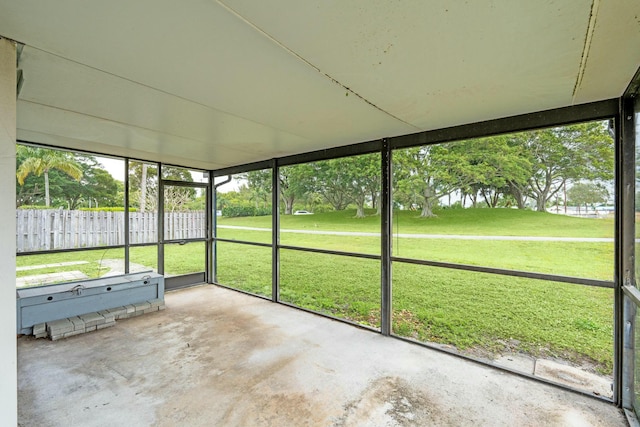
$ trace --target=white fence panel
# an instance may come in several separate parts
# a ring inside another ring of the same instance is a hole
[[[30,210],[16,209],[16,243],[18,252],[96,247],[103,246],[124,245],[124,212],[61,210]],[[206,237],[206,216],[204,211],[191,211],[187,212],[173,212],[165,213],[165,240],[173,240]],[[130,244],[153,243],[158,241],[157,212],[129,212],[129,232]]]

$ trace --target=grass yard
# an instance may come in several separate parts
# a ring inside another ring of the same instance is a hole
[[[397,233],[478,235],[580,237],[613,237],[614,218],[600,219],[578,218],[526,210],[508,209],[443,209],[434,211],[437,216],[433,218],[421,218],[418,211],[393,211],[394,222],[393,231]],[[343,211],[322,213],[311,215],[281,215],[281,229],[371,232],[380,232],[380,217],[375,215],[375,210],[366,210],[366,218],[355,218],[355,210],[349,209]],[[218,218],[218,225],[230,225],[271,228],[271,215],[260,217]]]
[[[423,341],[453,345],[459,350],[487,357],[507,350],[561,358],[575,362],[590,363],[601,373],[611,374],[613,350],[613,290],[421,266],[393,262],[393,330],[395,334]],[[613,242],[576,242],[426,239],[399,238],[393,240],[394,256],[608,280],[613,278]],[[380,324],[380,265],[378,261],[281,249],[280,277],[282,301],[377,328]],[[441,210],[436,218],[418,218],[416,212],[401,212],[395,215],[394,232],[413,234],[444,234],[502,236],[613,237],[613,221],[609,219],[583,219],[512,209]],[[268,297],[271,293],[271,248],[218,241],[218,283]],[[374,215],[361,219],[354,218],[354,210],[305,216],[282,216],[281,229],[379,233],[380,218]],[[343,236],[289,233],[282,231],[280,244],[371,254],[380,254],[379,236]],[[124,251],[111,249],[18,257],[18,266],[83,260],[89,263],[63,268],[83,271],[92,278],[105,273],[101,265],[105,259],[123,259]],[[166,246],[166,274],[173,275],[204,270],[204,243]],[[270,243],[271,232],[220,228],[220,238]],[[271,228],[271,217],[218,218],[219,225]],[[155,247],[131,247],[131,262],[155,268],[157,261]],[[59,271],[59,267],[18,272],[19,276]]]

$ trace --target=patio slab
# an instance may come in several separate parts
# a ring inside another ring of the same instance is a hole
[[[114,327],[54,342],[26,337],[18,339],[19,426],[101,426],[108,425],[155,426],[392,426],[459,425],[514,426],[567,425],[620,426],[627,425],[622,412],[611,404],[511,374],[325,318],[214,286],[203,286],[166,293],[166,310],[118,322]]]

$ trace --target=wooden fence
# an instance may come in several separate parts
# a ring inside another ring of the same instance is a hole
[[[24,252],[59,249],[69,249],[101,246],[124,245],[124,212],[61,210],[27,210],[17,209],[16,214],[16,236],[17,252]],[[191,211],[165,213],[165,240],[177,240],[202,237],[206,237],[206,219],[204,211]],[[157,242],[157,212],[129,212],[129,236],[131,244]]]

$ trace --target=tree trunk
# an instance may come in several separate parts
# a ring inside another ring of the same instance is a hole
[[[376,209],[376,215],[381,215],[381,203],[378,197],[377,193],[373,192],[372,195],[372,202],[373,206],[372,207]]]
[[[470,194],[472,193],[468,194],[468,195],[470,199],[472,204],[472,208],[477,208],[477,193],[475,194]]]
[[[541,212],[546,212],[546,198],[543,196],[545,195],[540,194],[537,199],[536,202],[536,211]]]
[[[365,201],[365,197],[363,193],[362,195],[358,196],[355,201],[357,207],[356,218],[364,218],[365,216],[364,209]]]
[[[485,202],[487,205],[487,206],[491,208],[491,202],[486,193],[484,189],[480,191],[482,192],[481,193]]]
[[[510,183],[509,186],[511,195],[515,198],[518,209],[525,209],[525,198],[522,191],[516,184]]]
[[[432,211],[431,202],[431,198],[428,197],[424,197],[424,202],[422,205],[422,211],[420,217],[436,217],[436,216]]]
[[[45,170],[43,174],[44,174],[45,190],[45,205],[46,207],[50,207],[50,201],[49,184],[49,180],[48,171]]]
[[[284,198],[285,206],[285,215],[291,215],[293,210],[293,206],[295,198],[291,196],[292,197],[286,197]]]

